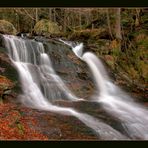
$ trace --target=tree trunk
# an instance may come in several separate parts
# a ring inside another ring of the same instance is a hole
[[[53,21],[56,22],[56,17],[55,8],[53,8]]]
[[[140,9],[136,9],[136,16],[135,25],[136,27],[140,25],[140,12],[141,10]]]
[[[63,29],[65,33],[66,31],[66,19],[67,15],[66,14],[66,10],[64,8],[63,16],[64,14],[63,23]]]
[[[80,11],[79,13],[79,26],[81,30],[82,28],[82,16]]]
[[[107,19],[107,21],[109,33],[112,39],[113,39],[113,37],[111,27],[110,19],[109,15],[109,11],[110,10],[106,9]]]
[[[38,8],[36,8],[35,11],[35,20],[37,24],[38,21]]]
[[[49,8],[49,20],[52,21],[52,8]]]
[[[115,14],[116,19],[115,22],[116,20],[115,25],[115,35],[117,40],[122,40],[121,29],[121,8],[117,8]]]

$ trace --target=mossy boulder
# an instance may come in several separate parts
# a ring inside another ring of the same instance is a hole
[[[55,23],[45,19],[43,19],[41,20],[35,24],[34,29],[35,30],[33,30],[36,35],[44,35],[55,34],[59,34],[60,32],[60,27]]]
[[[77,30],[73,32],[73,33],[68,36],[68,39],[71,40],[78,40],[78,39],[84,42],[86,42],[87,39],[89,43],[90,42],[93,40],[110,38],[109,37],[109,34],[107,30],[104,28],[98,28],[96,29],[91,29]]]
[[[15,35],[17,34],[17,31],[13,25],[13,24],[5,20],[0,20],[0,33],[4,34],[8,34]]]

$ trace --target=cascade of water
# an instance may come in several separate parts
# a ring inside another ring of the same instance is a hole
[[[51,61],[50,60],[48,56],[44,51],[44,48],[42,43],[28,40],[24,40],[20,38],[5,35],[4,37],[5,41],[5,44],[9,51],[9,55],[11,59],[17,67],[19,70],[18,66],[21,67],[25,67],[25,69],[28,73],[25,74],[27,75],[29,73],[33,80],[33,82],[38,84],[38,87],[42,88],[43,93],[45,96],[47,98],[52,100],[57,99],[66,98],[74,101],[78,100],[78,97],[77,97],[69,90],[61,79],[56,73],[52,67]],[[22,72],[21,76],[23,74]],[[24,84],[25,83],[21,84],[24,85]],[[49,88],[50,86],[50,90]]]
[[[87,63],[92,72],[97,89],[98,93],[96,100],[96,102],[101,103],[102,103],[105,110],[112,115],[121,120],[129,137],[133,138],[148,139],[148,119],[147,115],[148,113],[147,109],[139,104],[135,103],[133,99],[130,97],[118,87],[111,82],[108,77],[104,67],[100,60],[92,53],[91,52],[87,52],[82,54],[82,48],[83,48],[82,44],[77,45],[77,47],[74,47],[70,45],[72,44],[67,44],[72,47],[72,49],[76,55],[77,56],[81,59]]]
[[[129,139],[123,135],[119,132],[114,129],[110,126],[91,116],[83,113],[80,113],[71,108],[65,107],[60,107],[52,104],[51,98],[54,99],[61,99],[62,97],[66,97],[71,100],[78,100],[77,97],[72,94],[62,81],[62,79],[57,75],[52,67],[52,65],[49,56],[44,52],[44,48],[42,43],[39,43],[34,41],[28,40],[24,40],[20,38],[14,37],[15,36],[3,35],[4,39],[5,45],[8,50],[10,58],[17,69],[18,70],[22,85],[23,94],[21,99],[24,104],[33,108],[35,108],[43,110],[55,112],[66,115],[71,115],[76,117],[80,120],[87,126],[91,128],[95,133],[99,134],[99,137],[103,140],[115,140],[119,139],[120,140]]]

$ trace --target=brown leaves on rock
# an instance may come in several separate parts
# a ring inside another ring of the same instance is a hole
[[[0,140],[73,140],[71,139],[80,140],[97,140],[96,136],[90,132],[90,129],[85,126],[81,121],[76,118],[72,116],[66,116],[51,112],[42,111],[29,108],[18,105],[11,103],[0,104]],[[63,104],[64,107],[67,104]]]
[[[26,123],[26,119],[22,116],[21,115],[19,111],[17,110],[15,105],[9,103],[5,104],[1,104],[0,107],[0,139],[3,140],[48,140],[48,138],[44,135],[43,135],[30,127],[27,123],[29,120],[30,124],[35,125],[36,123],[36,122],[33,118],[27,119],[27,121]]]

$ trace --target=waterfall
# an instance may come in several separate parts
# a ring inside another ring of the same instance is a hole
[[[83,48],[82,44],[78,44],[76,47],[72,46],[69,42],[68,44],[64,41],[64,43],[68,45],[72,47],[73,52],[82,60],[86,62],[91,70],[93,75],[95,84],[96,84],[97,94],[95,101],[102,104],[104,109],[113,116],[114,116],[121,121],[126,132],[129,137],[135,139],[133,138],[142,139],[148,139],[148,110],[143,106],[137,103],[129,96],[118,87],[111,82],[103,65],[99,59],[93,53],[89,52],[83,53],[82,55]]]
[[[23,88],[23,91],[29,92],[33,93],[31,92],[32,88],[34,91],[39,89],[42,90],[43,95],[50,100],[52,100],[64,98],[74,101],[78,100],[78,99],[66,86],[62,80],[56,73],[53,68],[49,56],[45,53],[43,45],[41,42],[36,42],[32,40],[24,40],[20,38],[12,36],[5,35],[4,37],[5,45],[8,50],[10,59],[11,59],[14,64],[17,68],[20,74],[21,79]],[[40,91],[34,93],[40,96],[42,95],[36,93]],[[34,95],[29,93],[28,93],[30,95]],[[29,81],[26,80],[29,79]]]
[[[8,50],[8,54],[12,62],[16,68],[19,74],[21,82],[23,93],[19,99],[21,99],[21,102],[27,106],[37,109],[54,112],[58,113],[62,115],[68,115],[73,116],[77,118],[81,121],[87,126],[103,140],[122,140],[129,139],[118,131],[111,127],[111,126],[104,123],[100,120],[85,113],[78,112],[72,108],[68,107],[61,107],[55,105],[51,102],[62,99],[66,99],[69,101],[77,101],[82,100],[74,95],[67,87],[62,80],[56,73],[53,68],[52,63],[49,56],[45,52],[43,44],[41,42],[37,42],[33,40],[24,39],[9,35],[3,35],[4,42],[5,46]]]

